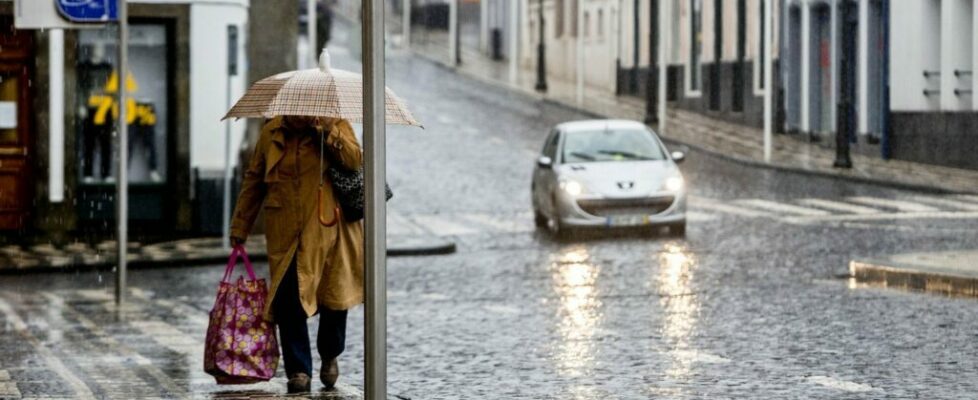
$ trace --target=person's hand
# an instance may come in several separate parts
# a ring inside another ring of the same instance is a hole
[[[245,242],[245,240],[244,239],[233,236],[231,236],[230,239],[230,243],[233,248],[236,247],[243,246]]]

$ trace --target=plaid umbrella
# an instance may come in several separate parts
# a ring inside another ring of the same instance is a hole
[[[222,119],[233,118],[270,118],[283,115],[316,116],[335,118],[342,118],[354,123],[363,122],[363,104],[362,75],[353,72],[330,68],[328,54],[324,48],[319,60],[320,68],[286,72],[259,80],[237,102]],[[406,107],[405,102],[393,93],[389,88],[385,88],[386,96],[386,122],[390,124],[421,126]]]

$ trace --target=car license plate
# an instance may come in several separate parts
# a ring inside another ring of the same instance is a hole
[[[646,225],[650,222],[648,216],[644,215],[625,215],[623,216],[610,216],[607,221],[609,226],[635,226]]]

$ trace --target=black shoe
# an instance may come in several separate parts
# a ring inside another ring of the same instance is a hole
[[[320,378],[326,389],[332,389],[335,385],[338,379],[339,375],[339,371],[337,358],[334,358],[328,361],[323,361],[320,372]]]
[[[310,392],[311,388],[311,380],[308,374],[302,373],[296,373],[291,376],[288,381],[287,385],[288,393],[299,393]]]

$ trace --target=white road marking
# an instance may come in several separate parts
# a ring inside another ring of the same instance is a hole
[[[492,228],[493,230],[511,233],[524,232],[529,232],[534,230],[532,221],[507,218],[500,216],[496,216],[485,214],[474,213],[458,215],[459,217],[474,223]]]
[[[676,350],[668,352],[673,356],[682,360],[708,364],[719,364],[732,362],[731,360],[726,358],[700,351],[696,350]]]
[[[926,196],[913,196],[912,199],[923,203],[927,203],[944,207],[948,207],[971,211],[978,211],[978,203],[973,203],[955,200],[948,198],[942,198]]]
[[[708,213],[697,211],[686,211],[686,218],[688,222],[706,222],[714,220],[717,218],[715,215]]]
[[[476,233],[477,231],[469,227],[450,221],[443,216],[439,215],[418,215],[411,218],[428,231],[438,236],[461,235]]]
[[[449,297],[445,295],[438,293],[424,293],[419,296],[423,299],[428,300],[437,300],[435,301],[445,300],[449,299]]]
[[[853,215],[836,215],[821,217],[789,217],[781,220],[787,223],[804,224],[832,221],[863,221],[886,220],[925,219],[967,219],[978,218],[978,212],[919,212],[917,213],[891,213],[875,214]]]
[[[27,325],[16,313],[4,299],[0,298],[0,314],[3,314],[5,321],[13,326],[15,331],[21,335],[35,350],[37,354],[43,359],[44,363],[60,377],[64,383],[67,383],[72,389],[76,398],[83,399],[96,399],[90,388],[79,378],[68,369],[59,358],[55,356],[52,352],[27,330]]]
[[[957,195],[956,198],[965,201],[973,202],[978,203],[978,195]]]
[[[812,216],[826,216],[831,214],[827,211],[792,205],[761,199],[743,199],[735,202],[739,204],[751,206],[761,209],[785,213]]]
[[[799,199],[798,202],[807,206],[815,207],[855,214],[875,214],[880,213],[883,211],[868,207],[855,205],[847,203],[827,200],[814,198]]]
[[[392,213],[388,213],[387,220],[388,234],[393,235],[419,235],[423,233],[423,229],[419,227],[403,215],[399,213],[394,212]]]
[[[17,387],[16,382],[6,381],[0,381],[0,398],[9,399],[17,399],[21,398],[21,393]]]
[[[884,207],[896,209],[902,212],[936,212],[941,210],[932,207],[913,202],[889,199],[885,199],[873,197],[859,196],[849,197],[848,200],[873,206]]]
[[[181,398],[187,398],[188,394],[183,386],[179,384],[157,367],[149,360],[116,339],[103,330],[100,326],[80,312],[67,305],[62,297],[50,292],[46,292],[41,294],[49,303],[73,315],[80,325],[92,333],[93,339],[100,340],[106,347],[114,350],[115,354],[106,357],[116,357],[112,363],[120,363],[132,360],[165,389],[171,393]]]
[[[724,201],[694,196],[689,197],[689,204],[691,208],[703,208],[719,212],[746,217],[763,217],[767,216],[765,213],[749,209],[731,205]]]
[[[504,305],[490,304],[482,307],[487,311],[498,314],[504,314],[513,315],[518,314],[522,311],[519,308],[511,306]]]
[[[826,376],[811,376],[806,379],[810,383],[838,390],[850,392],[883,392],[881,389],[865,384],[842,380]]]

